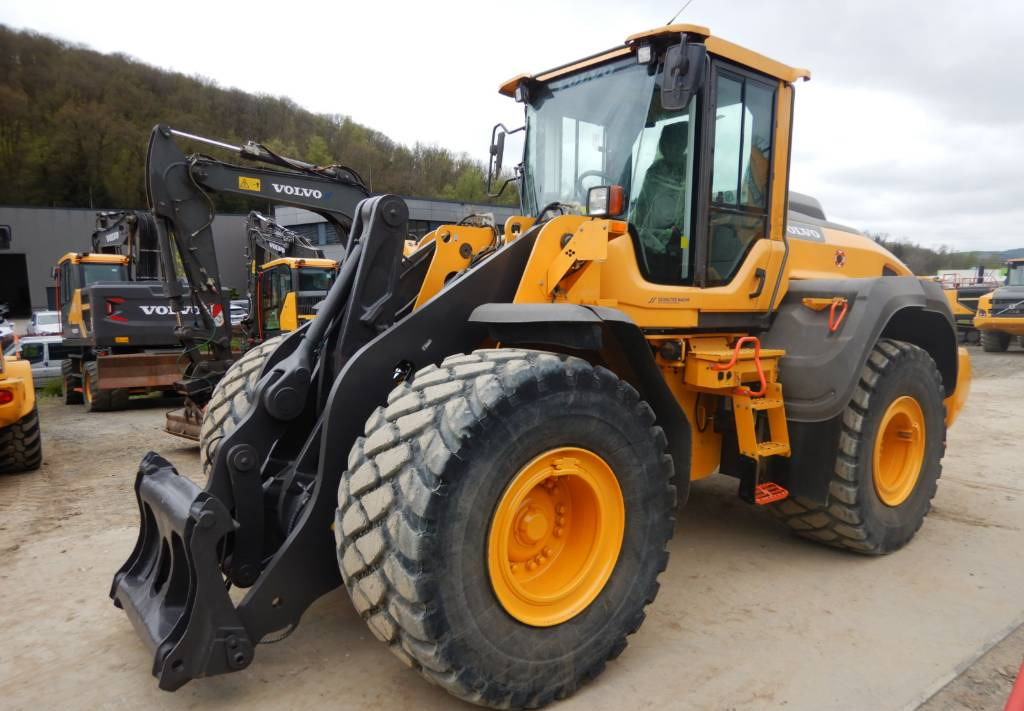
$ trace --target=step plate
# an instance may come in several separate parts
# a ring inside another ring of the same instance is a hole
[[[784,499],[789,496],[788,490],[781,486],[773,482],[767,482],[757,485],[755,492],[755,504],[760,505],[764,505],[776,502]]]

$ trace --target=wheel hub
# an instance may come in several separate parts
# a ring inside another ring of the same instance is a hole
[[[899,506],[908,498],[916,486],[924,459],[926,440],[926,429],[923,410],[915,398],[905,395],[894,400],[883,415],[876,438],[873,457],[873,479],[876,492],[882,502],[891,507]]]
[[[567,620],[579,613],[596,598],[610,576],[618,557],[624,529],[624,504],[616,477],[605,461],[591,451],[563,446],[533,459],[513,477],[494,512],[489,533],[488,562],[492,588],[505,610],[519,621],[535,626],[550,626]]]

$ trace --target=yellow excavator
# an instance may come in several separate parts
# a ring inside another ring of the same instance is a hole
[[[788,191],[795,83],[810,74],[733,44],[696,25],[673,25],[631,35],[620,45],[547,71],[517,76],[500,87],[525,109],[525,150],[515,174],[524,214],[507,220],[499,240],[485,227],[447,225],[405,256],[408,207],[393,195],[361,201],[352,228],[347,256],[314,321],[248,352],[220,380],[207,409],[200,452],[208,483],[202,489],[153,452],[144,457],[134,483],[142,522],[135,548],[113,578],[111,593],[153,655],[152,670],[163,690],[250,665],[258,642],[290,633],[313,600],[342,584],[372,633],[406,665],[461,699],[496,708],[534,708],[571,695],[621,653],[657,593],[677,515],[694,481],[715,475],[735,478],[740,499],[770,511],[799,535],[848,551],[879,556],[902,548],[922,525],[939,480],[947,434],[966,398],[971,371],[940,284],[915,278],[902,262],[867,238],[829,221],[817,203]],[[201,259],[204,236],[175,228],[181,261]],[[506,128],[492,131],[491,175],[501,175]],[[154,210],[171,227],[184,218],[157,198]]]

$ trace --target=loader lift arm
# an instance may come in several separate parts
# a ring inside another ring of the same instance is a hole
[[[197,329],[179,320],[175,332],[190,360],[180,387],[184,395],[202,404],[231,363],[231,330],[229,302],[222,286],[212,232],[215,209],[210,193],[222,193],[254,198],[306,209],[321,215],[343,235],[347,235],[357,203],[370,193],[356,171],[339,165],[323,167],[279,155],[254,141],[237,146],[158,125],[151,132],[146,169],[146,186],[150,206],[156,221],[166,293],[174,311],[181,314],[187,292],[179,279],[177,262],[195,300],[202,327]],[[241,158],[278,167],[274,169],[236,165],[200,153],[186,155],[175,139],[196,142],[237,153]],[[210,345],[212,360],[203,360],[198,346]]]

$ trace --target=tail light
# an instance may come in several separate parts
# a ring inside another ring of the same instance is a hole
[[[119,306],[124,303],[125,299],[121,297],[106,297],[106,311],[107,317],[113,320],[121,322],[127,322],[128,319],[120,314]]]
[[[12,391],[4,389],[0,389],[0,405],[4,405],[9,403],[14,400],[14,395]]]

